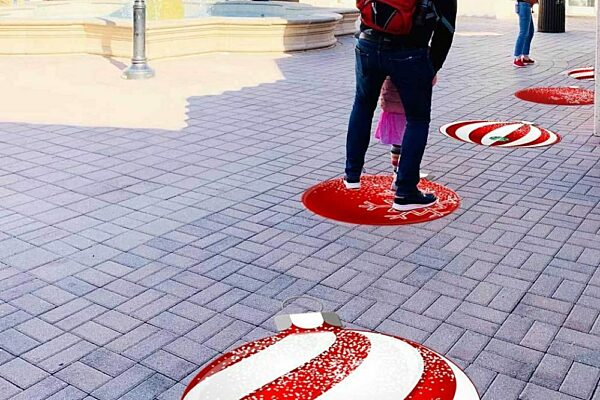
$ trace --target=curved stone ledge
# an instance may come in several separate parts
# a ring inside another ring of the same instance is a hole
[[[288,18],[209,17],[159,21],[147,21],[147,54],[150,59],[183,56],[215,52],[283,52],[307,50],[328,47],[336,43],[336,36],[354,32],[354,23],[358,15],[354,9],[320,9],[303,7],[298,7],[299,15]],[[85,19],[0,19],[0,54],[22,55],[29,54],[67,54],[82,53],[129,58],[132,52],[132,25],[130,20],[113,18]]]

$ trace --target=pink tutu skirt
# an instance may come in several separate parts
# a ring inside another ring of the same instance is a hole
[[[404,135],[406,128],[406,116],[405,114],[383,111],[381,115],[376,129],[375,136],[382,144],[389,145],[395,144],[396,145],[401,145],[403,140]]]

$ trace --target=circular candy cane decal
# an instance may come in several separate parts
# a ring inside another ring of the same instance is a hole
[[[479,120],[473,120],[471,121],[461,121],[445,125],[440,128],[441,133],[447,136],[464,142],[487,146],[500,147],[524,147],[529,148],[547,146],[558,143],[561,139],[559,135],[553,132],[527,122],[502,122]]]
[[[371,400],[480,400],[472,383],[458,367],[442,356],[416,343],[401,338],[365,331],[351,330],[325,325],[318,328],[306,329],[293,326],[277,335],[247,344],[222,356],[204,368],[191,382],[184,393],[182,400]]]
[[[514,94],[519,99],[540,104],[578,106],[583,105],[590,105],[594,103],[594,92],[590,90],[584,89],[577,87],[541,87],[537,88],[530,88],[518,91]]]
[[[595,71],[594,67],[587,67],[585,68],[581,68],[572,70],[567,72],[568,75],[573,78],[579,80],[594,80],[595,78]]]
[[[429,207],[409,211],[399,212],[392,208],[395,195],[390,189],[392,182],[392,176],[377,176],[363,175],[361,182],[362,188],[358,190],[346,190],[341,178],[328,181],[318,184],[308,189],[302,197],[302,201],[306,208],[318,215],[329,219],[353,224],[370,225],[400,225],[420,223],[435,220],[450,214],[459,207],[460,200],[457,194],[448,188],[422,178],[418,188],[424,192],[435,194],[438,199],[437,203]]]

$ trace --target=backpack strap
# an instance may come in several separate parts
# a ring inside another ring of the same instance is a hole
[[[437,22],[441,22],[451,34],[455,34],[455,28],[448,20],[448,19],[439,13],[438,12],[434,2],[432,0],[431,5],[431,7],[433,11],[434,14],[435,12]]]
[[[441,19],[442,24],[447,28],[450,33],[454,34],[455,32],[455,28],[446,18],[442,16]]]

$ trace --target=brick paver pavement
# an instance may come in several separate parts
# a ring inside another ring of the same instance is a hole
[[[319,298],[350,325],[415,339],[451,357],[469,373],[485,400],[599,400],[600,348],[600,138],[591,138],[592,107],[562,108],[521,102],[512,96],[516,89],[534,85],[574,85],[562,71],[592,63],[594,34],[589,19],[571,20],[569,34],[536,36],[535,45],[538,66],[516,71],[509,64],[515,26],[505,21],[463,19],[455,45],[436,92],[433,128],[423,166],[462,196],[463,204],[456,214],[428,224],[399,227],[355,227],[325,221],[304,210],[298,198],[312,184],[342,173],[346,122],[353,95],[353,39],[344,37],[334,49],[297,54],[279,61],[285,80],[218,96],[189,99],[189,127],[179,132],[0,124],[0,399],[177,399],[194,372],[221,351],[274,332],[272,318],[283,299],[304,293]],[[455,120],[480,118],[519,119],[536,122],[563,135],[562,143],[547,149],[490,149],[453,141],[434,131],[441,125]],[[373,143],[367,167],[370,172],[387,171],[386,147]]]

